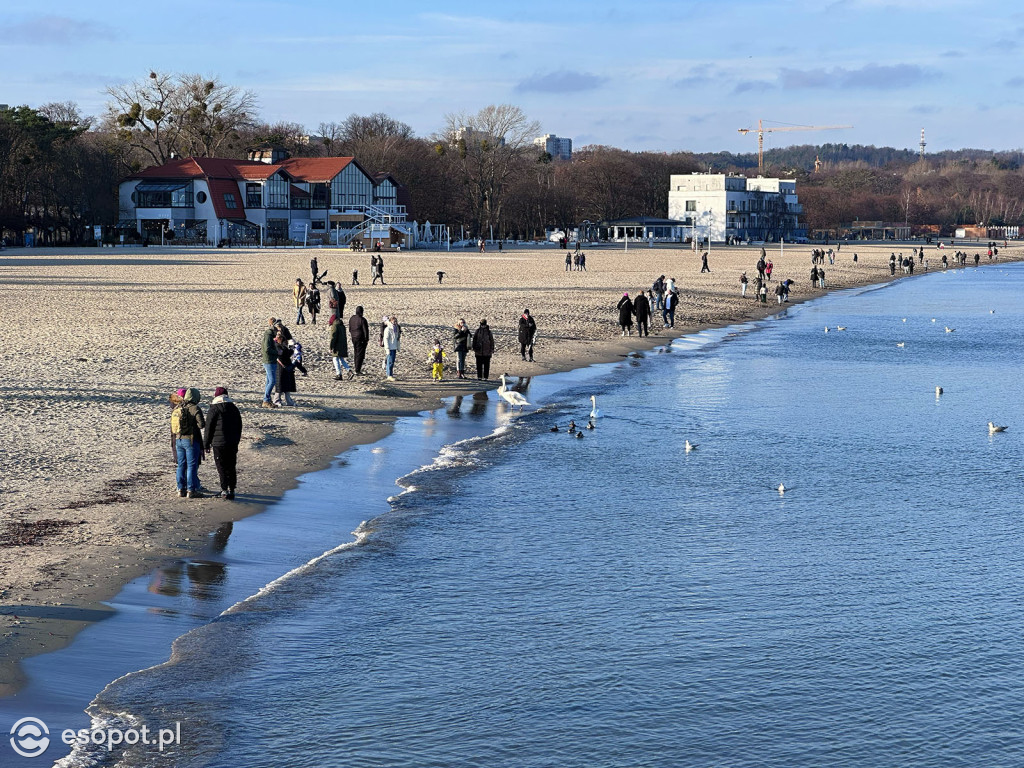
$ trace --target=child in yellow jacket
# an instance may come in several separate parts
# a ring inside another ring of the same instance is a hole
[[[439,339],[435,339],[435,344],[428,356],[428,361],[432,366],[432,377],[434,381],[441,381],[443,377],[444,363],[446,355],[442,348],[441,343]]]

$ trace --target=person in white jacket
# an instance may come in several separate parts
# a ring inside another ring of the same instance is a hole
[[[400,349],[400,345],[401,327],[398,322],[397,316],[392,315],[388,320],[387,324],[384,330],[383,343],[387,355],[386,360],[386,378],[390,381],[394,381],[394,367],[397,353]]]

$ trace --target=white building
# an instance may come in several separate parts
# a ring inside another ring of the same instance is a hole
[[[688,175],[671,175],[668,205],[669,218],[684,221],[691,227],[692,236],[703,239],[709,237],[714,242],[724,242],[728,238],[777,241],[781,238],[789,240],[804,236],[805,232],[799,221],[799,216],[803,210],[797,199],[795,180],[757,177],[749,179],[741,176],[693,173]]]
[[[534,145],[541,148],[555,159],[571,160],[572,154],[572,140],[568,138],[562,138],[552,134],[548,134],[534,139]]]
[[[415,225],[408,219],[403,190],[391,175],[370,176],[352,157],[290,158],[278,150],[268,148],[251,152],[249,161],[219,158],[182,158],[141,171],[120,182],[120,229],[152,242],[216,243],[226,240],[236,243],[265,244],[293,242],[347,244],[358,238],[368,245],[377,241],[411,247],[415,244]]]

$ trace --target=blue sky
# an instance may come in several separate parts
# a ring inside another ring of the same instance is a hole
[[[514,103],[549,132],[573,138],[575,146],[602,144],[634,150],[755,151],[757,137],[736,132],[762,119],[784,124],[853,125],[854,129],[766,134],[766,148],[804,143],[844,142],[915,148],[924,127],[929,151],[955,148],[1018,149],[1024,106],[1024,7],[1010,2],[947,0],[762,0],[601,2],[523,0],[494,7],[480,2],[392,2],[177,0],[158,11],[153,3],[3,0],[0,10],[0,103],[39,105],[52,101],[75,100],[87,115],[103,112],[105,86],[144,77],[150,70],[205,73],[256,92],[263,119],[299,122],[313,132],[321,121],[339,121],[352,113],[387,112],[425,137],[443,127],[445,113],[476,110],[490,103]]]

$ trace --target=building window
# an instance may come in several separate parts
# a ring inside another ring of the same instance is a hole
[[[234,193],[224,193],[224,200],[225,204],[228,209],[237,209],[237,202]]]
[[[262,185],[258,183],[246,183],[246,207],[251,208],[259,208],[263,207],[262,196]]]
[[[689,212],[695,212],[697,209],[697,201],[693,200],[687,200],[685,203],[685,210]]]
[[[196,195],[196,199],[199,204],[204,204],[207,199],[207,194],[203,191],[199,191]]]
[[[283,178],[276,174],[267,180],[265,188],[266,198],[265,203],[266,207],[274,209],[281,209],[288,208],[288,182]]]

